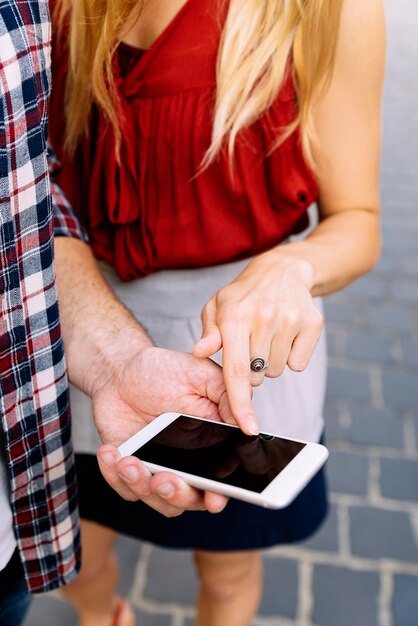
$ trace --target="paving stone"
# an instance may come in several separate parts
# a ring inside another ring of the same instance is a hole
[[[418,341],[409,338],[402,343],[404,357],[406,362],[411,365],[418,367]]]
[[[327,466],[329,483],[331,491],[335,492],[365,496],[368,492],[369,466],[369,460],[367,455],[355,453],[331,451]]]
[[[394,579],[394,583],[393,602],[392,606],[394,621],[394,626],[417,626],[418,620],[418,577],[406,575],[396,575]]]
[[[323,565],[316,565],[314,571],[313,589],[314,593],[314,605],[313,620],[315,624],[322,626],[378,626],[378,609],[379,577],[377,573],[366,571],[353,571],[346,568]]]
[[[327,352],[329,356],[336,356],[337,354],[337,333],[327,330],[327,335],[326,339],[327,345]]]
[[[399,216],[392,216],[389,214],[385,215],[382,224],[382,232],[389,237],[394,232],[401,235],[404,234],[410,235],[412,233],[416,233],[418,236],[418,222],[416,219],[416,214],[415,210],[409,211],[406,207],[402,209],[402,219],[399,219]]]
[[[379,446],[402,449],[404,445],[404,438],[402,418],[393,410],[385,409],[376,409],[362,404],[350,403],[350,411],[351,423],[347,430],[347,437],[352,443],[370,446]]]
[[[418,558],[418,550],[411,526],[410,514],[399,511],[392,511],[371,507],[351,507],[349,511],[350,519],[350,527],[351,549],[354,555],[366,558],[377,559],[387,558],[404,561],[415,562]]]
[[[177,604],[188,605],[194,605],[198,588],[197,580],[192,561],[191,553],[187,551],[165,550],[158,548],[153,548],[149,563],[147,575],[147,581],[144,592],[144,597],[152,600],[161,602],[162,604],[173,602]]]
[[[136,623],[139,626],[172,626],[172,616],[169,614],[156,614],[146,613],[142,611],[135,611],[136,619]]]
[[[340,411],[337,403],[328,397],[325,403],[324,410],[325,429],[326,439],[329,440],[336,440],[345,438],[345,429],[342,427],[340,417]]]
[[[351,296],[359,297],[363,300],[365,299],[368,301],[374,299],[380,300],[384,298],[386,291],[386,283],[373,273],[372,274],[357,280],[344,289],[342,293]]]
[[[410,255],[418,252],[417,242],[416,238],[414,234],[408,233],[404,233],[392,232],[384,241],[383,245],[383,249],[384,253],[389,255],[394,254],[396,255],[400,253]]]
[[[402,409],[416,411],[418,404],[418,384],[417,375],[409,372],[399,371],[384,371],[383,376],[384,396],[386,401],[392,406]]]
[[[333,366],[328,368],[327,397],[333,399],[350,398],[362,401],[370,401],[371,397],[370,381],[368,373],[363,371],[357,370],[353,368],[337,367]]]
[[[77,615],[75,611],[70,604],[59,599],[50,594],[35,595],[24,624],[27,626],[50,626],[54,625],[65,626],[77,626],[78,622]],[[50,620],[53,615],[53,622]]]
[[[412,206],[417,205],[415,198],[416,196],[416,190],[414,190],[412,185],[406,183],[398,185],[396,190],[392,189],[390,193],[386,193],[387,197],[385,199],[385,205],[388,209],[393,207],[402,205],[407,208]],[[395,251],[391,252],[385,249],[384,252],[389,255],[390,254],[394,259],[397,256]],[[402,165],[400,163],[397,168],[397,166],[393,163],[394,168],[399,170]],[[397,200],[398,198],[399,204],[397,206]],[[397,199],[395,199],[395,193],[397,196]],[[409,255],[412,256],[413,252]]]
[[[119,534],[116,546],[116,553],[118,558],[118,562],[124,565],[120,569],[118,588],[119,593],[123,596],[129,595],[133,582],[135,570],[139,559],[142,545],[140,541],[120,535]]]
[[[397,280],[392,282],[391,287],[392,293],[395,299],[403,300],[406,302],[413,304],[418,304],[418,286],[417,282],[412,280],[408,281],[399,281]]]
[[[295,618],[297,613],[298,595],[298,563],[294,560],[267,556],[264,560],[264,583],[262,599],[259,610],[259,614],[263,616],[280,616],[290,618]]]
[[[399,264],[399,260],[387,257],[382,255],[377,265],[373,271],[373,275],[381,279],[384,279],[388,277],[393,278],[394,273],[399,271],[398,268]]]
[[[379,328],[391,331],[396,331],[414,333],[417,323],[417,317],[414,311],[407,304],[405,307],[397,306],[391,304],[383,307],[371,306],[367,306],[367,315],[368,323],[371,328]]]
[[[403,275],[408,275],[412,277],[418,277],[418,264],[416,263],[411,263],[411,259],[407,257],[402,256],[399,260],[399,266]],[[416,213],[416,208],[414,210]]]
[[[392,353],[392,342],[387,338],[373,336],[369,334],[349,334],[347,338],[346,351],[347,357],[357,359],[372,361],[378,361],[384,363],[394,363],[395,359]]]
[[[324,298],[324,302],[325,320],[328,322],[334,322],[340,324],[347,324],[355,326],[359,318],[360,311],[360,307],[352,304],[345,304],[337,302],[333,299]]]
[[[332,504],[326,519],[324,523],[316,533],[310,538],[300,544],[301,548],[305,549],[329,552],[339,552],[338,514],[337,505]]]
[[[384,497],[402,500],[414,501],[418,502],[418,461],[402,459],[391,459],[381,458],[380,463],[381,470],[380,477],[380,482],[381,492]]]

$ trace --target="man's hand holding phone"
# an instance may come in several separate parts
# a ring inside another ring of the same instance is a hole
[[[110,376],[91,392],[96,426],[104,444],[98,451],[99,466],[106,481],[125,499],[134,501],[140,499],[166,516],[176,516],[187,510],[208,510],[216,513],[224,508],[227,498],[222,495],[196,489],[188,485],[179,477],[169,472],[164,472],[154,475],[135,457],[121,458],[116,446],[153,420],[156,415],[169,410],[192,413],[216,420],[234,421],[229,407],[221,368],[209,360],[196,358],[189,354],[171,351],[149,346],[120,362]]]
[[[185,510],[206,508],[214,512],[222,509],[226,502],[225,497],[194,489],[172,473],[164,473],[154,477],[138,460],[129,457],[121,460],[116,446],[165,411],[188,412],[219,420],[234,421],[228,403],[222,370],[211,361],[186,354],[155,348],[141,325],[119,301],[105,281],[89,246],[85,243],[73,238],[57,237],[55,241],[55,257],[61,321],[69,377],[72,383],[92,398],[96,427],[104,444],[98,452],[100,468],[106,480],[121,496],[130,500],[140,499],[165,515],[177,515]],[[246,433],[246,426],[239,419],[246,419],[244,414],[237,420]]]

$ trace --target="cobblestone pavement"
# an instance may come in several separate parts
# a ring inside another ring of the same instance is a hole
[[[331,452],[328,468],[331,491],[331,512],[325,525],[315,537],[300,546],[274,549],[265,555],[266,582],[262,604],[254,626],[418,626],[418,288],[418,6],[415,0],[387,0],[389,47],[385,102],[385,136],[382,180],[384,245],[383,258],[374,272],[343,292],[328,299],[326,306],[330,355],[329,388],[326,407],[327,437]],[[189,554],[161,550],[121,538],[118,548],[123,568],[121,592],[129,595],[137,610],[139,626],[192,626],[196,584]],[[35,601],[26,626],[75,626],[76,620],[71,609],[53,595]]]

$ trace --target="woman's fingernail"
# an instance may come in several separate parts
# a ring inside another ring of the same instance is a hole
[[[251,434],[255,436],[259,434],[259,429],[257,421],[255,417],[251,415],[244,420],[244,423],[247,425],[247,429]]]
[[[114,463],[114,456],[109,452],[105,452],[107,453],[100,454],[100,459],[104,464],[109,466],[110,465]]]
[[[173,486],[169,483],[163,485],[157,490],[157,494],[162,497],[165,498],[170,497],[174,494],[174,490]]]
[[[139,475],[137,468],[133,466],[128,466],[121,471],[121,475],[125,480],[130,481],[134,481],[138,479]]]

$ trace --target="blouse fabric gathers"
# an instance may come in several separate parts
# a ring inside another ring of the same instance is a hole
[[[232,171],[226,154],[221,154],[206,170],[200,171],[202,160],[210,144],[216,83],[216,60],[227,4],[212,0],[188,0],[174,19],[147,51],[141,51],[121,43],[114,60],[116,83],[120,99],[122,138],[119,163],[115,155],[115,139],[111,127],[97,108],[92,111],[88,137],[80,143],[76,158],[67,159],[62,149],[64,132],[63,99],[66,75],[66,61],[58,46],[53,61],[53,90],[51,104],[50,140],[62,163],[58,180],[88,232],[95,255],[113,265],[122,281],[132,280],[162,269],[194,268],[220,264],[249,257],[273,247],[290,235],[307,227],[307,207],[317,198],[317,184],[303,156],[299,133],[295,132],[273,152],[269,152],[279,136],[279,131],[293,121],[296,111],[296,94],[290,71],[275,102],[261,118],[238,137]]]

